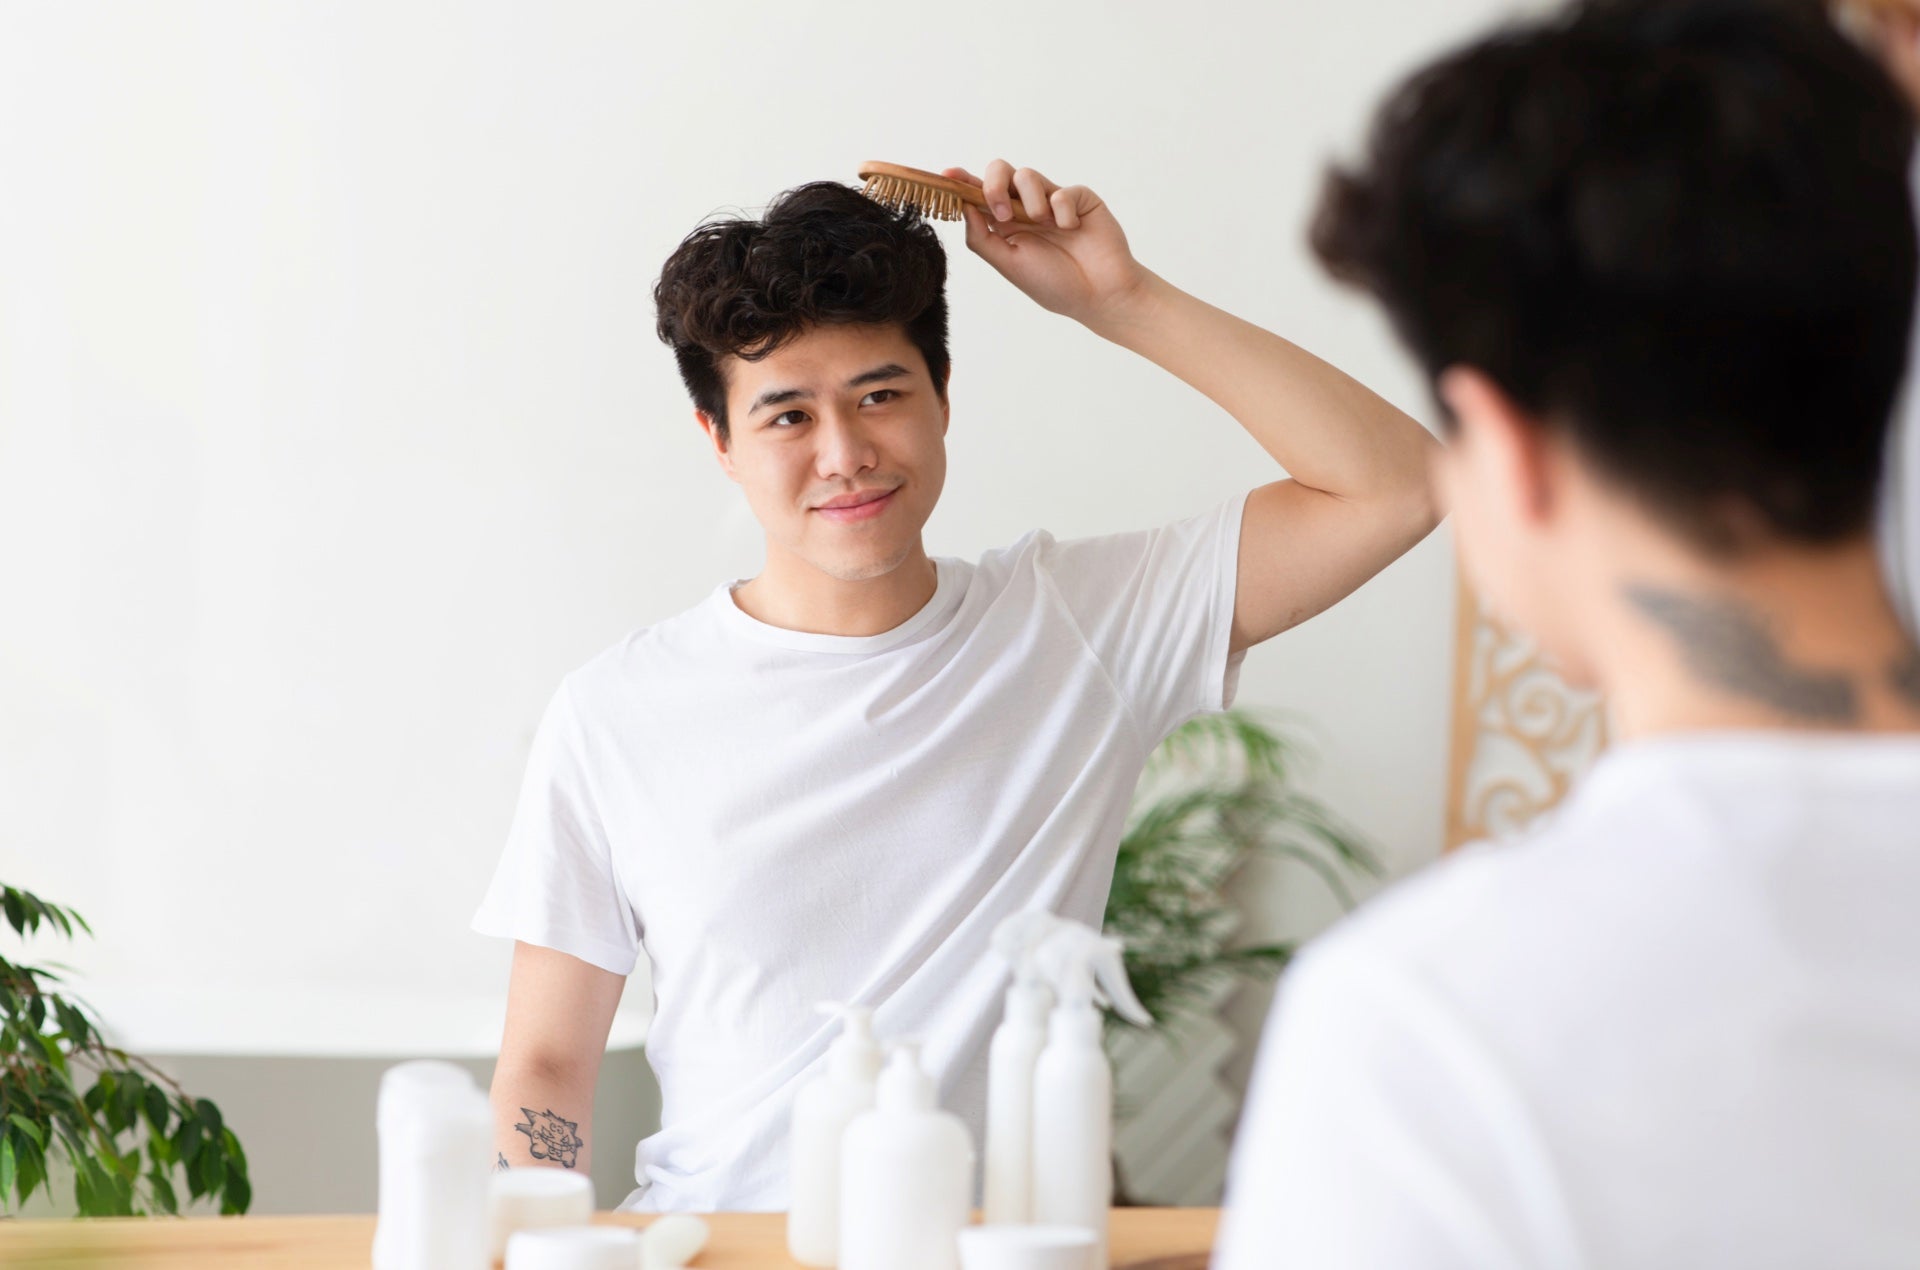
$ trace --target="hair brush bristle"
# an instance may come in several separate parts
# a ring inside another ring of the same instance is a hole
[[[926,218],[946,221],[962,220],[962,200],[951,192],[929,188],[911,181],[889,175],[874,175],[866,178],[862,188],[864,195],[897,212],[911,206]]]

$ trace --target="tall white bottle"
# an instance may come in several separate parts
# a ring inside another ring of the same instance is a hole
[[[1058,1000],[1049,1018],[1047,1043],[1034,1069],[1033,1222],[1077,1227],[1089,1231],[1098,1243],[1094,1265],[1107,1265],[1107,1229],[1112,1197],[1112,1072],[1102,1044],[1102,1022],[1098,1004],[1108,1000],[1124,1018],[1144,1026],[1152,1021],[1133,993],[1125,975],[1122,943],[1076,923],[1050,935],[1036,951],[1036,961]]]
[[[869,1008],[826,1003],[818,1009],[840,1015],[843,1030],[828,1049],[824,1073],[798,1091],[793,1109],[790,1139],[790,1207],[786,1224],[790,1256],[807,1266],[830,1267],[837,1264],[842,1147],[844,1131],[854,1118],[874,1107],[881,1055],[871,1029],[872,1012]]]
[[[857,1117],[847,1129],[842,1148],[839,1266],[841,1270],[958,1270],[958,1233],[967,1223],[972,1190],[973,1152],[967,1129],[957,1117],[937,1109],[933,1079],[920,1066],[917,1042],[896,1044],[879,1081],[876,1108]]]
[[[1024,1223],[1032,1221],[1032,1150],[1034,1070],[1046,1039],[1048,1014],[1053,1004],[1053,994],[1042,979],[1034,956],[1039,944],[1066,921],[1044,911],[1022,912],[1001,921],[991,940],[996,953],[1013,966],[1014,980],[1007,993],[1003,1022],[996,1030],[990,1049],[985,1151],[984,1219],[987,1224]]]

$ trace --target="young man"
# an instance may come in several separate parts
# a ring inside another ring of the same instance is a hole
[[[949,419],[944,254],[931,227],[835,184],[808,185],[780,197],[761,219],[704,224],[673,253],[658,284],[659,332],[674,351],[705,435],[767,534],[765,569],[686,613],[636,632],[565,679],[539,730],[510,841],[475,927],[516,939],[506,1033],[492,1090],[502,1162],[585,1166],[597,1066],[624,978],[645,952],[656,1001],[647,1054],[664,1092],[663,1130],[639,1144],[631,1208],[777,1209],[787,1200],[785,1136],[794,1090],[816,1073],[834,1030],[815,1005],[833,999],[873,1006],[882,1036],[919,1036],[943,1103],[981,1133],[986,1045],[1000,1013],[1004,976],[988,937],[1008,914],[1037,907],[1098,924],[1130,795],[1148,754],[1182,720],[1228,703],[1241,653],[1342,598],[1430,531],[1436,517],[1423,475],[1431,439],[1413,420],[1303,350],[1182,293],[1137,263],[1113,214],[1093,192],[996,161],[977,179],[997,211],[968,217],[968,246],[1035,301],[1156,362],[1219,402],[1290,473],[1189,522],[1130,534],[1062,543],[1041,532],[972,562],[928,556],[921,532],[941,493]],[[1039,224],[1008,220],[1015,199]]]
[[[1380,296],[1443,401],[1453,439],[1437,467],[1466,568],[1483,597],[1609,700],[1614,744],[1562,808],[1516,843],[1474,846],[1378,899],[1306,952],[1284,981],[1239,1133],[1216,1267],[1852,1267],[1920,1265],[1920,658],[1890,604],[1870,536],[1885,433],[1912,314],[1916,252],[1906,175],[1912,124],[1890,83],[1810,5],[1757,0],[1617,0],[1503,31],[1420,72],[1382,108],[1365,161],[1330,182],[1314,241],[1331,270]]]

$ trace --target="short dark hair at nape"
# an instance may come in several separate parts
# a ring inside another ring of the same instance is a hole
[[[1910,108],[1875,62],[1841,34],[1813,0],[1593,0],[1553,17],[1506,28],[1413,75],[1379,110],[1361,162],[1329,175],[1310,239],[1332,274],[1373,292],[1430,377],[1456,364],[1477,368],[1694,547],[1728,557],[1766,537],[1820,545],[1868,530],[1913,312],[1917,243],[1907,174],[1914,129]]]
[[[846,185],[823,180],[779,194],[759,219],[736,217],[707,221],[691,232],[668,258],[654,292],[659,338],[672,348],[683,380],[696,407],[714,421],[723,444],[729,433],[722,359],[728,356],[757,361],[813,327],[840,324],[899,325],[924,357],[936,392],[943,394],[949,364],[945,253],[933,228],[914,210],[893,211]]]

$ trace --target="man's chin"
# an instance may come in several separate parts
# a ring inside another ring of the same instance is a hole
[[[817,570],[838,581],[852,583],[870,581],[887,576],[901,567],[913,556],[912,548],[908,547],[891,556],[883,558],[851,558],[837,557],[810,561]]]

